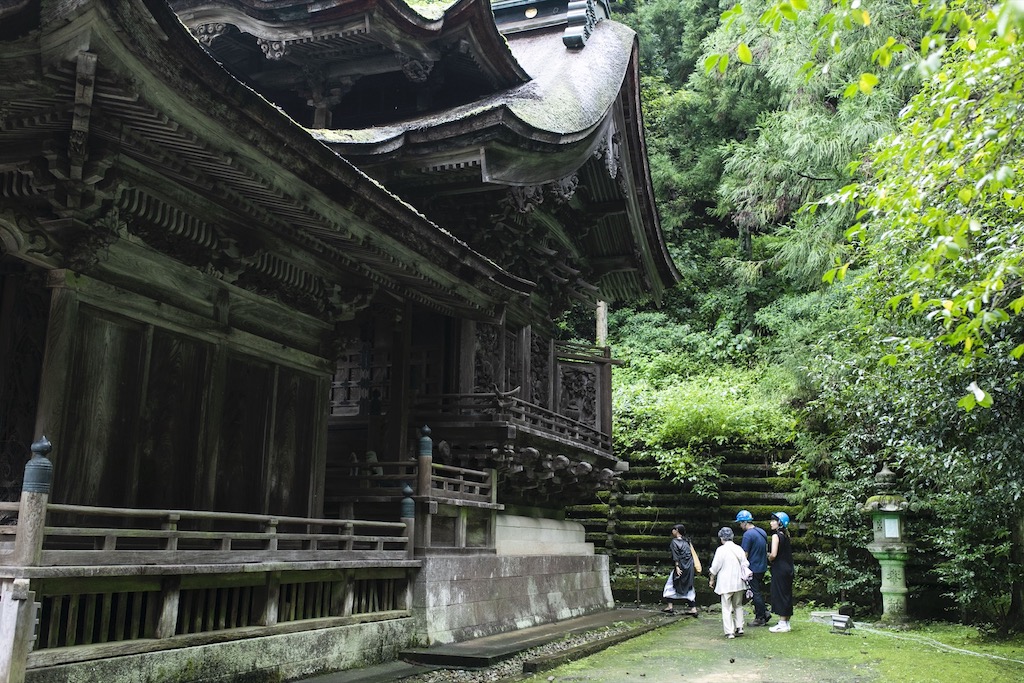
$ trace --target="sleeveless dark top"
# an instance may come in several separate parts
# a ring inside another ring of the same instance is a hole
[[[778,539],[778,550],[775,558],[771,563],[771,611],[778,616],[788,618],[792,616],[793,610],[792,588],[794,575],[794,568],[791,545],[788,535],[782,533],[772,532]]]

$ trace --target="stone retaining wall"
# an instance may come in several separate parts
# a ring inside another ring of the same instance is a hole
[[[227,683],[273,683],[330,671],[354,668],[396,659],[399,651],[415,643],[412,617],[381,621],[239,639],[240,634],[237,630],[230,635],[234,640],[219,642],[212,636],[206,644],[124,655],[109,645],[83,646],[109,649],[109,658],[28,670],[25,683],[67,683],[101,681],[124,683]],[[173,648],[172,638],[160,642],[166,647]]]
[[[415,581],[413,592],[413,612],[424,621],[418,630],[428,636],[425,645],[456,642],[584,615],[614,608],[609,579],[608,558],[604,556],[562,555],[505,556],[495,555],[458,556],[423,557],[423,566]]]

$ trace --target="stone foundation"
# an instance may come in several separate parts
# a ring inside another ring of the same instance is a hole
[[[553,555],[509,556],[479,555],[475,556],[439,556],[423,558],[423,567],[414,583],[413,610],[421,624],[417,631],[427,636],[427,644],[456,642],[570,618],[614,608],[610,586],[608,557],[602,556],[557,556]]]
[[[498,555],[594,555],[594,544],[585,542],[585,529],[579,522],[503,514],[496,517],[496,551]]]
[[[128,683],[274,683],[330,671],[354,668],[396,659],[399,651],[419,642],[413,632],[413,619],[402,618],[384,621],[286,633],[193,646],[117,656],[117,646],[85,646],[110,649],[109,658],[40,668],[29,668],[25,683],[93,683],[100,681]],[[165,646],[174,644],[163,640]]]

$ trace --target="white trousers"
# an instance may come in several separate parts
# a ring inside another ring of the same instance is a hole
[[[744,629],[744,615],[743,602],[744,590],[726,593],[721,595],[721,602],[723,626],[725,635],[733,634],[738,629]]]

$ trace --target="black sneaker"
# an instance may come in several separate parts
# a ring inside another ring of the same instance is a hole
[[[767,625],[767,621],[762,619],[756,619],[751,622],[750,626],[755,627],[760,627],[765,626]]]

